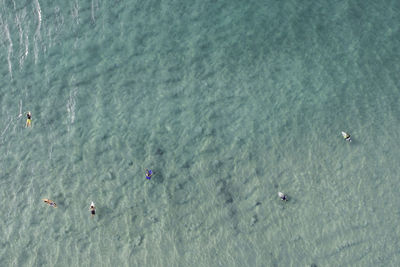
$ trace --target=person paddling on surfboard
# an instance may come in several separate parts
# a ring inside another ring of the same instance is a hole
[[[91,202],[90,208],[88,209],[92,212],[91,213],[92,218],[95,214],[95,208],[96,210],[94,203],[95,202]]]
[[[146,178],[150,180],[153,173],[152,170],[150,170],[146,169]]]
[[[342,131],[342,135],[345,140],[351,142],[351,138],[350,134],[347,133]]]
[[[278,196],[282,199],[280,200],[287,201],[288,200],[287,196],[281,192],[278,192]]]
[[[49,205],[55,208],[57,208],[57,206],[55,202],[51,200],[47,199],[43,199],[44,202]]]

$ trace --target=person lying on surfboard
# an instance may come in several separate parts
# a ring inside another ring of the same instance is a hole
[[[90,203],[90,209],[89,207],[90,213],[92,214],[92,218],[96,213],[96,207],[94,205],[93,200],[91,205]]]
[[[351,142],[351,138],[350,134],[347,133],[342,131],[342,135],[345,140]]]
[[[47,199],[43,199],[44,202],[49,205],[55,208],[57,208],[57,206],[55,202],[51,200]]]
[[[96,207],[94,205],[93,200],[91,204],[90,205],[90,209],[89,207],[90,213],[92,214],[92,218],[96,213]]]
[[[92,212],[91,213],[92,218],[95,214],[95,208],[96,210],[94,203],[95,202],[91,202],[90,208],[88,209]]]
[[[288,200],[287,196],[281,192],[278,192],[278,196],[282,199],[280,200],[287,201]]]
[[[31,116],[31,112],[29,112],[25,115],[27,115],[26,126],[26,127],[30,127],[31,125],[31,119],[32,121]]]

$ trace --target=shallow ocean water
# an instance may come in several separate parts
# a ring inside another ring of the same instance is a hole
[[[63,3],[48,1],[4,1],[0,1],[0,148],[0,214],[0,263],[7,266],[397,266],[399,237],[398,183],[399,175],[399,87],[400,3],[393,1],[327,1],[309,4],[298,1],[71,1]],[[54,209],[44,204],[42,198],[54,199],[59,208]],[[32,128],[25,128],[25,114],[32,111]],[[91,201],[96,202],[97,214],[92,219],[88,210]],[[351,133],[353,141],[348,144],[340,135],[341,130]],[[279,201],[277,191],[288,193],[289,202]],[[151,168],[155,173],[150,181],[145,179],[145,168]]]

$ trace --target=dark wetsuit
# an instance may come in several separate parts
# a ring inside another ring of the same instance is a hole
[[[92,215],[95,215],[95,209],[92,209],[91,212]]]

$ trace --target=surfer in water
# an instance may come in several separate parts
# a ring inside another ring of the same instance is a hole
[[[280,200],[287,201],[288,200],[287,196],[281,192],[278,192],[278,196],[282,199]]]
[[[27,115],[26,126],[26,127],[30,127],[31,125],[31,119],[32,121],[31,116],[31,112],[29,112],[25,115]]]
[[[350,134],[347,133],[342,131],[342,135],[345,140],[351,142],[351,138]]]
[[[89,209],[91,212],[91,213],[92,218],[95,214],[95,208],[96,210],[94,203],[92,202]]]
[[[57,208],[57,206],[55,202],[51,200],[47,199],[43,199],[44,202],[49,205],[55,208]]]
[[[146,178],[150,180],[153,173],[152,170],[150,170],[146,169]]]

